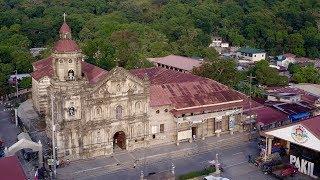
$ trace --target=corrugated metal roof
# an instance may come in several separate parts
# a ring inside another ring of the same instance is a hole
[[[201,65],[201,61],[192,58],[180,56],[174,55],[170,55],[168,56],[156,58],[148,58],[149,60],[150,61],[173,67],[185,70],[190,71],[195,67],[199,67]]]
[[[239,107],[238,101],[241,101],[246,98],[244,95],[224,85],[213,80],[197,76],[191,74],[183,73],[172,70],[162,68],[155,68],[141,69],[131,70],[130,72],[140,78],[143,78],[146,74],[149,78],[151,87],[150,88],[150,106],[154,107],[166,105],[173,105],[176,109],[180,109],[193,107],[193,110],[201,112],[205,109],[213,110],[215,108]],[[176,110],[183,113],[191,110],[189,109],[187,110]],[[205,105],[211,105],[209,106],[203,106]]]
[[[26,180],[27,178],[27,176],[25,174],[17,156],[10,156],[8,157],[4,157],[0,159],[0,171],[1,171],[0,175],[0,179],[5,180]]]

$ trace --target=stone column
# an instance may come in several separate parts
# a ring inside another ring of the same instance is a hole
[[[202,125],[202,140],[205,140],[204,128],[205,124],[205,120],[203,120]]]
[[[191,132],[191,138],[189,140],[190,143],[194,142],[193,141],[192,128],[193,127],[189,124]],[[197,130],[198,130],[198,129],[197,128]]]
[[[270,155],[272,151],[272,142],[273,138],[268,138],[268,148],[267,155]]]
[[[179,123],[177,121],[176,126],[176,132],[177,138],[176,143],[177,147],[179,145],[178,132],[178,127]]]

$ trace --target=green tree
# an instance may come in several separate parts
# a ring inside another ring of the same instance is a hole
[[[239,83],[244,77],[243,76],[236,68],[236,63],[232,60],[228,60],[212,59],[214,60],[209,60],[204,62],[204,64],[200,66],[200,67],[193,70],[193,74],[212,79],[231,87],[233,87]]]
[[[19,88],[25,89],[30,88],[31,88],[32,84],[32,80],[31,77],[24,77],[26,78],[22,78],[22,79],[19,83]]]
[[[269,65],[268,61],[264,60],[260,60],[262,61],[257,62],[254,67],[250,70],[250,73],[253,72],[253,75],[256,76],[256,79],[260,84],[268,86],[284,86],[288,84],[288,78],[285,76],[283,76],[279,75],[279,74],[275,68],[273,68],[269,67]]]

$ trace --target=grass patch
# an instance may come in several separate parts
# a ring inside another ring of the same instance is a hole
[[[208,175],[211,173],[215,172],[215,168],[213,167],[209,167],[202,170],[198,171],[193,171],[183,175],[181,175],[177,178],[180,180],[185,180],[201,176]]]

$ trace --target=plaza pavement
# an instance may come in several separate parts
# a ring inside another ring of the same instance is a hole
[[[57,173],[57,177],[60,179],[70,179],[68,178],[76,179],[85,177],[91,174],[112,173],[120,170],[133,168],[134,164],[137,166],[145,166],[149,164],[158,163],[170,159],[183,158],[205,153],[207,153],[214,149],[228,149],[228,148],[243,144],[243,143],[248,141],[249,133],[239,133],[231,135],[229,134],[222,135],[219,137],[209,137],[204,140],[197,140],[191,143],[188,142],[180,143],[180,145],[172,144],[148,148],[139,149],[131,151],[124,150],[116,153],[111,156],[103,157],[99,157],[87,160],[80,160],[72,162],[68,165],[62,168],[58,168]]]

